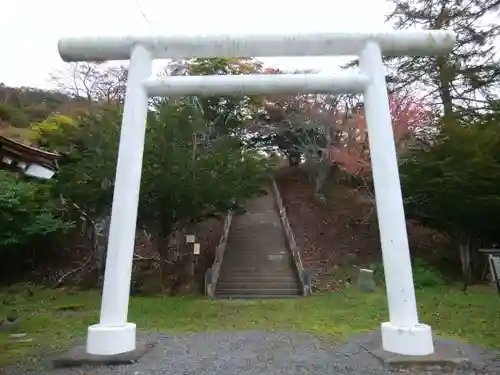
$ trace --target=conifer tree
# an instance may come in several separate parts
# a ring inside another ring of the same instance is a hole
[[[500,0],[392,0],[395,6],[393,11],[388,17],[396,29],[446,29],[455,31],[457,35],[457,43],[452,53],[445,56],[388,58],[387,63],[390,74],[388,78],[391,89],[396,90],[409,86],[422,88],[431,95],[435,102],[441,104],[445,119],[455,118],[456,114],[471,116],[477,116],[493,100],[497,99],[500,82],[500,54],[495,44],[499,43],[500,29],[499,14]]]

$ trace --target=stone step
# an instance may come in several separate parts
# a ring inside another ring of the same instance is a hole
[[[267,288],[251,289],[231,288],[227,288],[223,289],[219,287],[216,291],[216,295],[225,295],[229,296],[234,295],[258,295],[265,296],[263,295],[284,296],[297,296],[302,294],[299,288],[280,288],[282,289],[274,288]]]
[[[292,264],[294,258],[290,257],[283,257],[279,258],[275,257],[263,257],[265,256],[260,257],[256,256],[250,257],[233,257],[229,256],[223,260],[229,264],[233,264],[240,263],[244,265],[249,263],[266,264],[270,265],[277,264]]]
[[[228,237],[228,244],[243,244],[248,243],[245,241],[251,240],[250,245],[258,243],[261,244],[265,243],[271,246],[283,247],[286,243],[284,237],[283,239],[281,234],[275,234],[272,236],[265,236],[261,235],[259,231],[249,232],[246,236],[231,237],[233,236]],[[259,249],[259,246],[254,246],[254,248]]]
[[[276,276],[268,275],[259,275],[253,278],[255,281],[255,283],[261,283],[268,282],[272,284],[292,284],[293,282],[298,283],[298,277],[291,273],[289,274],[281,276],[281,279],[292,279],[295,281],[288,280],[288,281],[272,279]],[[253,283],[251,279],[245,275],[239,274],[225,274],[219,276],[218,283],[228,284],[229,283]],[[258,280],[266,280],[261,282]]]
[[[271,267],[268,265],[263,265],[259,267],[258,266],[252,267],[252,265],[246,267],[242,267],[230,266],[226,265],[221,267],[220,274],[228,274],[255,275],[270,274],[270,275],[274,274],[278,276],[285,274],[292,274],[296,271],[290,266],[290,267],[285,266],[283,267]]]
[[[285,282],[283,281],[271,281],[265,278],[258,280],[251,280],[253,281],[245,280],[237,281],[229,279],[223,280],[218,281],[216,289],[220,290],[233,289],[295,289],[300,290],[301,286],[298,280],[291,279]]]
[[[233,254],[242,255],[249,255],[253,254],[264,255],[264,254],[269,255],[273,254],[276,255],[285,255],[290,254],[290,252],[285,245],[281,246],[271,245],[264,243],[258,246],[240,245],[231,245],[226,249],[225,256]]]
[[[256,223],[254,222],[240,223],[232,225],[231,231],[228,236],[236,238],[240,236],[246,238],[249,233],[259,233],[264,236],[268,236],[273,237],[282,233],[283,231],[280,221],[276,222],[277,223],[269,222]]]
[[[266,289],[267,287],[271,288],[280,289],[296,288],[300,289],[301,286],[298,280],[292,279],[285,281],[271,280],[267,278],[262,278],[259,280],[247,280],[240,278],[238,279],[226,278],[224,279],[220,279],[217,284],[217,289],[224,289],[239,288],[241,285],[241,289]]]
[[[248,280],[250,282],[262,279],[268,280],[272,282],[276,282],[280,281],[287,282],[293,280],[299,280],[295,273],[291,273],[286,275],[266,275],[244,274],[239,274],[241,275],[236,274],[228,278],[236,282]],[[221,273],[218,280],[226,280],[225,276],[228,276]]]
[[[253,234],[253,237],[243,238],[233,239],[235,238],[229,238],[227,244],[229,249],[234,249],[236,250],[242,247],[252,248],[257,250],[262,249],[272,248],[279,249],[286,249],[286,243],[285,239],[280,238],[280,236],[276,236],[276,238],[268,238],[270,237],[262,238],[255,238],[255,234]],[[265,245],[265,248],[261,247]]]
[[[228,240],[227,247],[227,251],[269,251],[282,251],[287,249],[287,245],[285,241],[280,239],[263,239],[257,240],[254,238],[249,237],[248,239],[234,240]]]
[[[243,215],[237,217],[234,223],[236,227],[240,227],[243,225],[250,225],[257,226],[267,224],[271,225],[273,227],[278,227],[280,223],[279,215],[272,210],[267,210],[263,212],[247,212],[247,214]]]
[[[224,273],[230,271],[237,273],[274,273],[274,272],[281,273],[288,271],[291,271],[295,268],[291,264],[287,264],[283,263],[271,265],[267,263],[253,263],[249,262],[247,263],[228,263],[220,269],[220,273]]]
[[[219,279],[220,281],[237,282],[241,281],[241,279],[250,279],[249,274],[233,273],[226,273],[220,275]],[[288,278],[295,279],[298,277],[294,273],[288,272],[287,274],[283,273],[278,276],[275,274],[270,273],[268,274],[256,274],[251,277],[255,279],[269,280],[273,281],[273,278],[279,277],[280,278]]]
[[[260,246],[236,245],[230,246],[226,249],[225,256],[229,256],[234,254],[237,255],[250,255],[254,254],[261,255],[287,255],[291,254],[291,253],[286,246],[282,246],[270,245],[263,244]]]
[[[235,246],[231,248],[228,248],[224,254],[224,259],[231,256],[240,256],[242,257],[255,255],[258,256],[272,256],[276,257],[280,256],[285,257],[292,255],[290,251],[284,247],[280,247],[274,246],[266,250],[256,248],[246,247],[242,247],[244,246],[238,247]]]
[[[261,272],[259,273],[247,273],[229,272],[221,273],[219,277],[220,280],[235,280],[237,281],[243,278],[249,278],[251,277],[257,279],[266,279],[266,280],[278,277],[281,278],[297,278],[296,273],[291,271],[278,273],[274,272],[266,273]]]
[[[266,300],[273,299],[279,300],[282,299],[293,299],[301,297],[301,295],[231,295],[226,295],[215,292],[215,297],[218,299],[239,300],[245,300],[266,299]]]
[[[275,258],[271,258],[268,256],[257,257],[259,256],[254,256],[252,257],[229,257],[225,259],[226,265],[236,266],[239,264],[250,266],[269,265],[269,266],[278,264],[285,265],[291,267],[293,263],[293,257],[284,257],[280,259]]]
[[[236,240],[241,238],[245,239],[249,238],[252,234],[259,233],[259,238],[278,238],[282,236],[283,232],[282,228],[265,228],[263,225],[258,227],[247,227],[244,229],[233,229],[229,234],[228,239],[234,239]]]
[[[256,263],[247,262],[243,263],[239,262],[234,263],[228,262],[225,264],[223,263],[221,267],[220,272],[225,272],[226,270],[230,270],[236,272],[250,273],[265,272],[283,272],[288,270],[292,270],[295,268],[291,262],[281,262],[277,263],[267,262],[254,262]]]
[[[276,244],[267,242],[259,243],[256,240],[253,244],[249,243],[234,244],[228,243],[225,254],[236,253],[282,253],[280,252],[290,253],[286,244],[284,243]],[[255,245],[255,243],[258,243],[258,246]]]
[[[229,250],[250,249],[258,250],[271,249],[281,250],[287,248],[287,245],[284,239],[278,238],[264,238],[258,239],[250,237],[245,239],[228,239],[227,245]]]
[[[270,265],[266,263],[250,263],[246,264],[236,263],[233,264],[229,263],[221,268],[220,273],[231,273],[254,274],[272,274],[276,273],[279,274],[286,273],[290,273],[294,271],[294,267],[290,264]]]
[[[263,246],[259,247],[241,246],[234,246],[226,248],[225,256],[238,255],[291,255],[291,252],[284,246],[266,246],[268,247]]]
[[[232,253],[224,254],[224,260],[229,259],[239,259],[243,260],[248,259],[263,259],[271,261],[275,260],[286,259],[292,259],[292,253],[286,253],[282,254],[274,252],[264,253],[238,253],[234,252]]]
[[[259,215],[255,214],[247,216],[248,217],[242,216],[232,222],[232,228],[234,224],[235,232],[241,231],[243,232],[249,227],[257,228],[260,227],[264,228],[267,231],[275,230],[276,231],[281,230],[281,222],[278,216],[274,217],[270,217],[269,213],[266,215]]]
[[[233,269],[254,270],[258,270],[263,268],[268,269],[282,269],[293,268],[293,263],[292,259],[282,260],[278,261],[264,260],[263,259],[257,260],[248,259],[244,260],[227,260],[227,262],[222,261],[221,269],[229,268]]]
[[[283,237],[282,239],[283,232],[280,228],[279,232],[275,230],[271,231],[266,231],[259,228],[246,228],[245,232],[235,233],[233,232],[229,234],[228,241],[248,240],[246,239],[251,238],[254,240],[261,240],[259,241],[268,240],[275,240],[284,241]],[[259,234],[258,238],[255,237],[255,233]]]

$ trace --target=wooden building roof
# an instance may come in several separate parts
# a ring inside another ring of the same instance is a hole
[[[63,156],[59,154],[50,152],[20,143],[4,136],[0,136],[0,168],[11,170],[40,178],[50,178],[58,169],[58,160]]]

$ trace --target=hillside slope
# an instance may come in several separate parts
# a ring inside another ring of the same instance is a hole
[[[298,245],[302,248],[305,266],[313,271],[315,283],[319,288],[335,289],[341,281],[335,270],[349,265],[368,266],[381,261],[381,252],[376,213],[372,201],[363,190],[346,186],[336,181],[330,181],[328,185],[328,199],[323,201],[314,196],[314,191],[306,173],[299,168],[282,168],[276,177]],[[449,245],[446,237],[430,229],[424,228],[416,223],[408,222],[408,232],[412,257],[424,259],[433,264],[440,264],[443,260],[437,251]]]

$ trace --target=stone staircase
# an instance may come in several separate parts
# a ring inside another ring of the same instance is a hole
[[[246,206],[247,213],[233,217],[226,248],[215,290],[215,297],[235,299],[240,298],[293,298],[302,295],[301,285],[291,253],[288,249],[279,214],[274,198],[273,192],[269,190],[266,195],[250,200]]]

